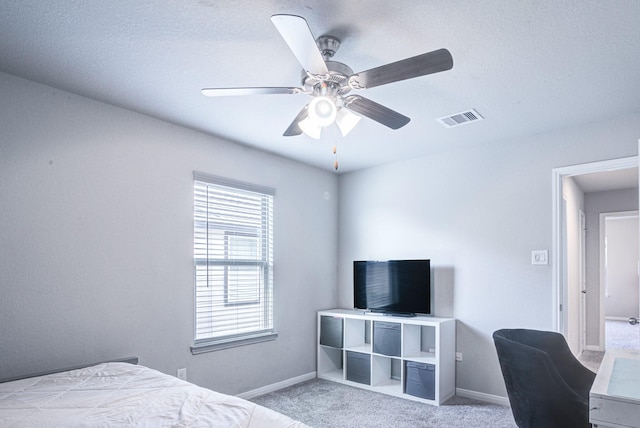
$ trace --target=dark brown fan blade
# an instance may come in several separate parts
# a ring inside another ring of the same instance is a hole
[[[411,119],[382,105],[358,95],[352,95],[347,97],[343,101],[343,106],[346,108],[378,122],[392,129],[398,129],[407,124]]]
[[[430,74],[448,70],[453,67],[453,60],[451,54],[447,49],[441,49],[426,53],[358,73],[353,75],[349,80],[349,85],[355,89],[364,89]]]
[[[283,136],[294,136],[301,135],[304,131],[299,127],[298,123],[303,120],[308,116],[308,105],[305,105],[301,111],[300,111],[296,117],[283,134]]]
[[[226,96],[257,95],[266,94],[295,94],[303,92],[302,88],[288,87],[237,87],[233,88],[205,88],[201,90],[202,94],[209,97]]]

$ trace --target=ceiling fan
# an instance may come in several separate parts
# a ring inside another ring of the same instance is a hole
[[[271,17],[273,23],[303,68],[302,73],[301,87],[259,87],[205,88],[201,90],[203,94],[210,97],[267,94],[297,94],[302,93],[312,96],[313,100],[303,108],[285,131],[283,136],[295,136],[304,133],[314,138],[320,138],[322,128],[336,122],[343,136],[353,129],[360,119],[360,114],[392,129],[399,129],[409,122],[410,118],[360,95],[348,95],[351,90],[361,90],[399,81],[448,70],[453,67],[453,59],[448,49],[440,49],[357,73],[343,63],[330,60],[340,46],[340,39],[330,35],[324,35],[315,40],[305,19],[295,15],[278,14]]]

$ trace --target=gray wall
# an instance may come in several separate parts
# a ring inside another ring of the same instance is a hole
[[[431,258],[434,270],[448,272],[446,284],[435,280],[435,287],[451,287],[452,305],[443,312],[435,301],[436,313],[457,317],[457,350],[463,353],[463,361],[457,364],[457,388],[502,397],[506,394],[491,336],[494,330],[506,327],[554,329],[552,266],[530,265],[531,251],[552,248],[552,168],[636,155],[640,133],[640,115],[630,115],[613,120],[512,141],[505,141],[383,166],[344,175],[340,178],[339,227],[339,306],[347,308],[352,306],[352,261],[356,259],[375,259],[425,257]],[[492,126],[488,120],[471,126]]]
[[[173,375],[179,367],[187,367],[189,380],[206,387],[235,394],[315,371],[316,311],[337,306],[337,176],[180,127],[1,73],[0,76],[0,251],[0,378],[127,355],[139,355],[141,363]],[[193,193],[192,174],[193,170],[275,187],[275,325],[279,335],[275,341],[193,356],[189,351],[193,335]]]

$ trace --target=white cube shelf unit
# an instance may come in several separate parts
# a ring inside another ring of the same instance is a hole
[[[357,310],[334,309],[318,312],[318,334],[317,377],[324,379],[408,399],[435,405],[440,405],[455,394],[455,319],[425,316],[405,317],[386,316]]]

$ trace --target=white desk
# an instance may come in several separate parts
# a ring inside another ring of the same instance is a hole
[[[602,428],[640,428],[640,350],[613,349],[607,350],[590,391],[589,408],[589,421],[595,426]]]

